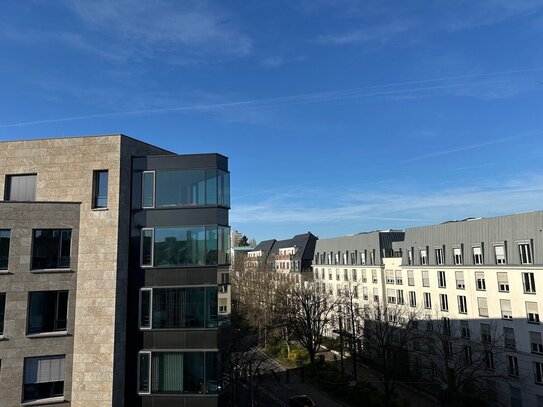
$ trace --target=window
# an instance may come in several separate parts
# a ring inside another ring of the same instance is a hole
[[[429,277],[429,272],[427,271],[422,271],[422,286],[424,287],[428,287],[430,286]]]
[[[376,264],[375,257],[375,251],[373,248],[370,252],[370,263],[371,265],[375,265]]]
[[[470,339],[470,333],[469,322],[464,320],[462,320],[461,322],[460,320],[461,328],[461,337],[465,339]]]
[[[467,364],[470,365],[473,363],[472,355],[472,351],[471,347],[466,345],[467,346],[463,346],[464,359]]]
[[[488,369],[492,370],[495,369],[494,357],[493,352],[489,351],[490,350],[485,350],[484,354],[485,368]]]
[[[520,259],[521,264],[532,264],[532,257],[531,244],[527,242],[525,243],[518,243]]]
[[[153,208],[155,205],[155,171],[144,171],[142,174],[142,208]]]
[[[481,339],[483,343],[489,343],[492,341],[491,334],[490,324],[485,323],[481,323],[480,326],[481,335]]]
[[[505,348],[512,349],[516,349],[516,341],[515,337],[514,328],[506,327],[503,328],[504,336],[504,344]]]
[[[373,294],[374,302],[379,302],[379,289],[377,288],[373,288]]]
[[[347,281],[349,280],[348,273],[348,269],[344,269],[344,280]]]
[[[343,263],[341,264],[347,265],[348,263],[348,251],[347,251],[343,253]]]
[[[453,254],[454,264],[457,265],[461,265],[463,264],[462,251],[461,247],[456,247],[454,248],[453,249]]]
[[[25,174],[23,175],[7,175],[5,183],[4,200],[9,201],[36,201],[36,182],[37,174]]]
[[[442,320],[442,331],[444,335],[450,335],[451,333],[451,322],[450,318],[443,317]]]
[[[364,285],[363,290],[363,298],[364,300],[368,300],[368,287],[365,287]]]
[[[216,286],[213,287],[190,287],[168,288],[143,288],[140,292],[140,329],[181,329],[204,328],[216,328],[218,325],[218,290]]]
[[[495,261],[497,265],[501,265],[506,264],[505,244],[495,244],[494,247],[495,257]]]
[[[416,307],[417,304],[416,299],[416,292],[414,291],[409,291],[409,303],[411,307]]]
[[[356,269],[352,269],[352,279],[355,283],[357,280],[357,271]]]
[[[428,309],[431,309],[432,305],[431,304],[431,294],[427,292],[425,292],[424,294],[423,292],[424,300],[424,307]]]
[[[526,293],[534,293],[536,292],[535,281],[534,273],[530,272],[528,273],[522,273],[523,285],[525,294]]]
[[[219,379],[223,376],[221,359],[218,352],[155,352],[143,351],[139,353],[138,374],[138,388],[139,394],[216,394],[222,390],[223,386]]]
[[[170,228],[164,227],[152,229],[142,229],[141,236],[141,263],[142,267],[154,266],[159,267],[188,266],[228,264],[230,260],[229,237],[229,227],[214,227],[193,226],[184,228]]]
[[[534,361],[533,363],[534,369],[534,379],[536,384],[543,384],[543,363]]]
[[[30,292],[28,298],[28,317],[27,334],[35,334],[51,332],[66,331],[67,327],[68,291],[40,291],[36,292]]]
[[[506,272],[498,272],[497,274],[498,284],[498,288],[500,292],[509,292],[509,289],[508,276]]]
[[[356,265],[357,257],[358,254],[356,250],[355,251],[351,253],[351,265]]]
[[[435,251],[436,265],[443,265],[444,263],[444,253],[443,248],[436,248]]]
[[[360,263],[361,265],[365,265],[366,263],[366,251],[364,250],[363,249],[360,253]]]
[[[404,304],[404,297],[403,290],[397,290],[397,303],[400,304]]]
[[[388,303],[396,303],[395,290],[393,289],[387,289],[387,299]]]
[[[32,269],[45,269],[70,268],[71,234],[71,230],[65,229],[37,229],[33,231],[32,260]]]
[[[446,282],[445,271],[438,271],[438,287],[442,288],[446,288]]]
[[[466,296],[458,296],[458,305],[459,313],[466,314],[467,312],[467,301]]]
[[[465,286],[464,275],[463,271],[456,271],[455,273],[456,281],[456,285],[457,289],[465,289]]]
[[[24,359],[24,375],[23,398],[23,402],[28,402],[36,400],[46,399],[56,397],[60,397],[64,395],[65,366],[65,355],[56,355],[52,356],[29,357]]]
[[[394,284],[395,282],[394,271],[392,270],[387,270],[385,271],[386,277],[386,283],[389,284]]]
[[[531,352],[534,353],[543,353],[543,347],[542,336],[540,332],[534,332],[530,331],[529,334],[530,334]]]
[[[378,283],[377,276],[377,272],[376,270],[372,270],[372,283],[376,284]]]
[[[7,270],[8,268],[9,255],[10,243],[10,230],[0,230],[0,270]]]
[[[157,171],[144,171],[142,174],[142,207],[146,208],[157,207],[202,206],[230,206],[230,174],[225,171],[214,169],[177,170]]]
[[[0,337],[2,337],[4,333],[4,327],[5,313],[6,293],[0,293]]]
[[[441,311],[448,311],[448,298],[446,294],[440,294],[440,307]]]
[[[526,307],[527,317],[529,323],[533,323],[538,324],[540,323],[538,309],[538,303],[536,302],[527,302],[525,303]]]
[[[402,271],[400,270],[395,270],[396,284],[398,285],[402,285],[403,283],[402,275]]]
[[[512,318],[511,300],[507,299],[500,299],[500,307],[501,311],[502,319],[512,319],[513,317]]]
[[[361,273],[362,282],[365,283],[367,282],[367,275],[366,270],[362,270]]]
[[[477,299],[479,316],[483,317],[487,317],[489,316],[488,311],[487,298],[482,297],[478,297]]]
[[[420,249],[420,264],[422,265],[426,265],[428,264],[427,251],[426,249],[422,249],[421,251]]]
[[[508,374],[511,376],[515,377],[519,377],[519,373],[518,360],[516,356],[508,355],[505,357],[507,358]]]
[[[340,276],[339,269],[335,269],[335,271],[336,281],[340,281]]]
[[[473,264],[476,265],[482,265],[484,264],[482,247],[481,246],[477,246],[472,248],[473,254]]]
[[[108,204],[108,170],[93,171],[93,187],[92,208],[96,209],[99,208],[107,208]]]
[[[413,265],[413,251],[414,250],[410,249],[408,251],[408,265]]]
[[[409,270],[407,271],[408,279],[408,285],[410,286],[414,286],[415,284],[414,274],[413,270]]]
[[[486,289],[486,284],[484,274],[484,272],[477,272],[475,273],[476,285],[476,289],[480,291],[485,291]]]

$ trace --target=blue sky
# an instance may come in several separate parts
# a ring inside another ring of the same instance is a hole
[[[232,176],[231,226],[257,240],[286,237],[309,230],[322,238],[376,229],[402,228],[473,216],[488,216],[543,209],[543,83],[543,20],[543,0],[392,1],[316,0],[234,1],[98,0],[2,1],[0,16],[0,140],[7,140],[120,132],[180,153],[219,152],[230,157]]]

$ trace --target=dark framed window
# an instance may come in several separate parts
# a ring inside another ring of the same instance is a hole
[[[143,288],[140,292],[140,329],[183,329],[206,328],[215,328],[219,326],[218,311],[218,286],[210,287],[187,287],[165,288]]]
[[[107,208],[108,204],[108,170],[97,170],[93,172],[93,187],[92,208],[97,209],[103,208]]]
[[[7,270],[8,268],[9,257],[10,241],[10,230],[0,230],[0,270]]]
[[[138,394],[215,394],[220,392],[224,389],[221,381],[223,364],[219,352],[155,352],[143,351],[139,353],[138,363]]]
[[[24,373],[23,396],[23,402],[59,397],[64,395],[65,365],[65,355],[56,355],[52,356],[29,357],[24,359]]]
[[[28,315],[27,334],[34,334],[50,332],[65,331],[67,327],[68,291],[39,291],[29,293],[28,302]]]
[[[0,336],[2,336],[4,332],[4,325],[5,313],[6,293],[0,293]]]
[[[33,232],[32,259],[32,269],[45,269],[66,268],[70,268],[71,237],[72,231],[68,229],[35,229]]]
[[[22,174],[20,175],[7,175],[5,181],[4,201],[36,201],[36,186],[37,174]]]
[[[215,226],[193,226],[184,228],[161,227],[152,229],[142,229],[141,236],[141,267],[165,267],[211,265],[227,265],[230,261],[230,250],[229,227]]]
[[[153,208],[155,205],[155,171],[144,171],[142,174],[142,208]]]

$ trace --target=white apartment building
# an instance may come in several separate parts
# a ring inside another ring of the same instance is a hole
[[[501,351],[491,355],[487,366],[506,378],[488,389],[489,401],[506,406],[543,406],[543,332],[540,322],[540,311],[543,305],[543,211],[483,219],[470,219],[408,229],[403,234],[397,233],[376,245],[377,232],[332,239],[322,239],[317,242],[313,271],[314,280],[328,293],[337,296],[350,286],[355,293],[361,308],[380,301],[418,310],[421,320],[447,320],[462,333],[462,338],[482,343],[493,341],[500,344]],[[418,366],[417,356],[413,356],[408,363]],[[368,265],[368,252],[375,255]]]

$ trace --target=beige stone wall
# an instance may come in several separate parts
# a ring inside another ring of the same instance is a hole
[[[4,190],[4,174],[37,173],[37,189],[36,200],[41,201],[81,201],[76,303],[71,401],[72,406],[89,407],[123,405],[122,388],[116,388],[114,401],[114,384],[122,387],[124,372],[124,355],[126,300],[118,297],[126,292],[129,208],[130,200],[130,154],[158,154],[167,152],[119,135],[90,137],[51,139],[0,143],[0,191]],[[109,170],[108,210],[91,210],[93,170]],[[121,144],[128,146],[127,152],[121,155]],[[120,207],[124,213],[120,218]]]
[[[3,338],[0,342],[0,358],[2,365],[0,372],[0,405],[8,407],[21,405],[24,364],[24,357],[66,354],[65,387],[65,398],[71,400],[71,386],[75,305],[75,290],[76,284],[79,217],[79,204],[66,204],[8,203],[0,202],[0,228],[11,229],[9,265],[7,272],[0,273],[0,292],[6,293],[6,307],[4,333]],[[26,336],[28,295],[30,291],[69,290],[67,335],[55,337],[30,337]],[[31,271],[32,230],[37,228],[59,228],[72,229],[72,259],[69,270],[58,272]]]

